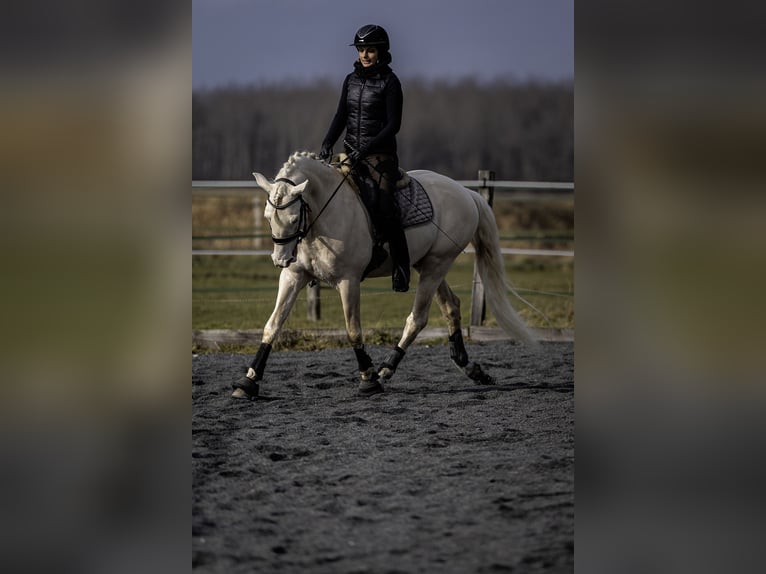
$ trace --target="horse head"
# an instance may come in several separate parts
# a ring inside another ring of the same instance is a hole
[[[296,260],[297,244],[302,240],[307,230],[309,209],[303,198],[303,193],[307,186],[308,180],[298,185],[288,178],[280,177],[272,182],[260,173],[252,173],[259,187],[267,192],[268,196],[264,216],[268,221],[271,228],[274,247],[272,258],[275,265],[282,268],[287,267]]]

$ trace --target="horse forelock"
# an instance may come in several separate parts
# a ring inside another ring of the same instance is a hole
[[[271,195],[269,199],[272,204],[276,207],[280,207],[284,203],[286,203],[286,199],[289,195],[290,188],[285,184],[282,184],[273,186]]]

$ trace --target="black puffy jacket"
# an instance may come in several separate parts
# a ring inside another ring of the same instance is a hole
[[[400,81],[389,65],[390,57],[383,59],[373,67],[364,69],[359,62],[355,62],[355,70],[345,78],[337,111],[321,147],[332,148],[345,127],[346,133],[343,144],[351,150],[356,149],[366,154],[379,154],[396,155],[397,151],[396,137],[401,125],[403,98]]]

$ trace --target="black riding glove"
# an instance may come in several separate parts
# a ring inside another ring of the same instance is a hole
[[[332,154],[332,147],[328,146],[323,146],[319,154],[319,158],[326,161],[331,158]]]
[[[353,164],[354,163],[355,163],[362,159],[367,155],[365,150],[364,149],[360,150],[353,149],[349,154],[349,158]]]

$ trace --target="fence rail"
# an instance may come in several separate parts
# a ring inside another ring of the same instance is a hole
[[[458,180],[457,183],[472,189],[487,187],[519,201],[526,201],[568,199],[572,197],[574,190],[574,182],[546,182],[503,180],[489,180],[477,179],[475,180]],[[244,180],[192,180],[192,194],[198,196],[250,196],[258,193],[260,189],[254,181]]]
[[[476,189],[492,206],[495,192],[499,191],[517,201],[556,200],[573,198],[574,190],[574,182],[546,182],[503,180],[495,180],[493,170],[479,170],[477,180],[458,180],[457,183],[469,188]],[[253,212],[255,229],[259,230],[262,225],[262,207],[256,199],[259,191],[263,191],[253,180],[192,180],[192,196],[237,196],[254,198]],[[486,313],[483,284],[475,267],[473,281],[470,326],[479,326],[483,323]],[[206,256],[219,255],[244,255],[259,256],[270,255],[273,251],[264,249],[192,249],[192,255]],[[574,257],[574,250],[501,248],[501,253],[505,255],[518,255]],[[320,284],[316,283],[313,287],[309,287],[309,306],[307,312],[309,317],[317,321],[321,316]],[[467,247],[465,253],[474,253],[473,248]]]
[[[574,190],[574,183],[570,182],[541,182],[525,181],[477,179],[478,180],[457,180],[457,183],[470,188],[489,187],[511,189],[529,189],[560,190],[566,192],[570,192]],[[192,180],[192,189],[223,189],[227,190],[238,189],[260,189],[258,185],[254,181],[246,180]]]
[[[239,255],[246,256],[260,256],[271,255],[272,250],[258,249],[192,249],[192,255],[208,256],[215,255],[235,256]],[[554,256],[563,257],[574,257],[574,250],[568,250],[538,249],[516,248],[501,248],[500,252],[504,255]],[[463,252],[467,254],[475,253],[474,247],[466,247]]]

